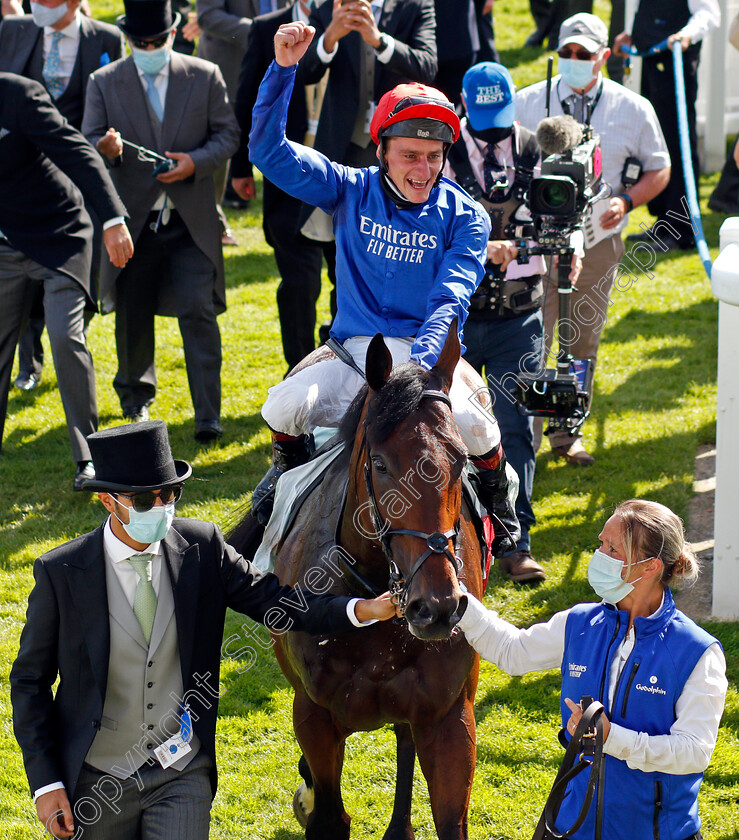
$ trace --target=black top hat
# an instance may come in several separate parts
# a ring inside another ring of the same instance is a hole
[[[101,491],[144,492],[183,482],[192,474],[192,468],[186,461],[172,459],[166,424],[162,421],[151,421],[124,425],[93,434],[87,438],[96,475],[85,483],[85,490]]]
[[[115,22],[123,33],[133,38],[152,40],[163,37],[180,23],[180,13],[175,13],[173,17],[170,0],[124,0],[125,14],[118,17]]]

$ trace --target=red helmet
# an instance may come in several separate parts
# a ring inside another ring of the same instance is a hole
[[[382,137],[395,136],[411,137],[425,139],[440,140],[446,144],[451,144],[458,139],[460,132],[460,121],[452,104],[442,92],[432,87],[415,82],[398,85],[383,95],[374,113],[370,128],[370,134],[375,143],[380,143]]]

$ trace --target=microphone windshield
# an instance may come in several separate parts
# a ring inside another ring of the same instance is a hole
[[[539,124],[536,131],[536,137],[544,157],[554,154],[559,154],[574,148],[582,142],[583,134],[581,125],[571,116],[556,116],[543,119]]]

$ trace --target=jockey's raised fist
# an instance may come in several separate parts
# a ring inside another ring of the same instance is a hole
[[[287,67],[296,65],[306,52],[315,34],[315,28],[301,21],[295,21],[280,26],[274,37],[275,59],[280,66]]]

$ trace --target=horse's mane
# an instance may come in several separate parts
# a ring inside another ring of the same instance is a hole
[[[429,387],[430,372],[412,362],[405,362],[393,368],[390,377],[383,387],[371,397],[367,410],[366,425],[372,429],[372,438],[375,443],[381,443],[388,438],[399,423],[419,408],[423,392]],[[369,388],[366,382],[353,401],[340,423],[339,432],[343,441],[350,449],[355,436]]]

